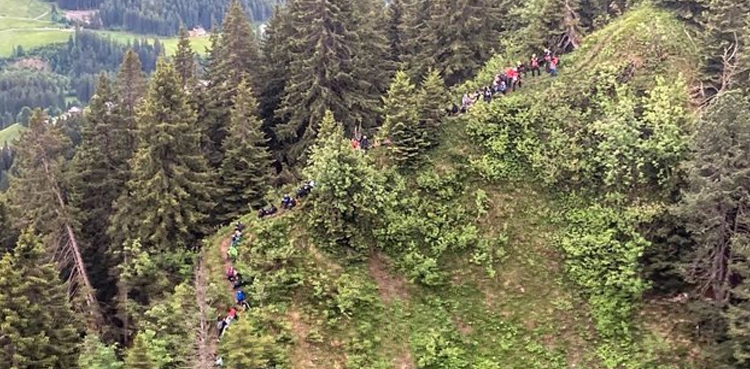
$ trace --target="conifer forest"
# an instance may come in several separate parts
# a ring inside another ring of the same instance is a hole
[[[81,28],[66,43],[23,49],[0,61],[0,369],[564,369],[750,369],[750,273],[750,0],[250,0],[59,0],[61,9],[95,9],[99,26],[180,38],[175,51],[168,53],[160,40],[120,43]],[[203,51],[190,45],[196,26],[207,29],[211,44]]]

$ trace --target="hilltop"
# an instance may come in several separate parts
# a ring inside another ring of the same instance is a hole
[[[429,368],[528,369],[633,367],[686,368],[699,367],[700,348],[692,344],[680,323],[680,307],[665,310],[658,299],[643,301],[644,287],[609,295],[608,283],[640,285],[640,278],[624,271],[622,275],[592,263],[598,250],[575,250],[571,234],[589,238],[613,232],[643,246],[625,213],[659,204],[657,199],[644,197],[634,203],[610,199],[579,188],[600,186],[605,194],[619,185],[589,177],[588,161],[599,154],[586,149],[588,125],[608,114],[608,106],[593,103],[597,91],[617,88],[617,96],[641,96],[662,85],[684,110],[686,126],[690,121],[688,88],[695,80],[699,64],[689,37],[691,30],[668,12],[645,6],[633,10],[586,38],[579,50],[563,57],[560,77],[527,77],[524,87],[514,94],[475,106],[468,114],[444,121],[438,145],[419,169],[402,176],[383,167],[390,155],[381,147],[366,154],[389,176],[389,191],[403,203],[402,214],[381,213],[386,225],[362,256],[352,258],[317,242],[305,226],[312,199],[302,199],[295,209],[260,221],[254,213],[240,219],[247,225],[236,267],[243,275],[254,275],[255,281],[249,292],[252,311],[243,317],[254,332],[270,336],[284,349],[274,357],[294,368]],[[224,278],[224,260],[230,229],[225,227],[210,239],[202,255],[210,270],[216,309],[222,310],[233,303]],[[498,55],[471,81],[456,89],[460,94],[489,84],[497,71],[524,55]],[[619,253],[644,253],[625,245],[605,256],[622,262],[620,269],[638,271],[637,260]],[[562,152],[552,133],[580,146],[581,152]],[[621,215],[615,226],[584,218],[593,212],[604,218],[613,213]],[[602,294],[625,313],[600,305]],[[625,186],[620,191],[634,196],[639,189]],[[600,279],[592,281],[581,269],[590,269]],[[277,192],[274,201],[295,188]]]

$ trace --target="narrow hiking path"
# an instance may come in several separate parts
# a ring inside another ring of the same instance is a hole
[[[196,300],[199,311],[199,328],[196,334],[198,357],[195,363],[195,369],[211,368],[213,364],[213,359],[216,353],[216,342],[211,336],[211,321],[209,317],[210,308],[207,293],[208,283],[207,270],[204,259],[200,258],[196,272],[195,287]]]

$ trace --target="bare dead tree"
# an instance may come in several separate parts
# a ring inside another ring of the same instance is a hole
[[[557,45],[560,50],[566,50],[571,47],[575,49],[579,48],[581,39],[580,24],[580,16],[571,3],[572,0],[565,0],[564,4],[565,10],[563,21],[564,32]]]
[[[213,367],[213,358],[215,354],[216,345],[211,338],[211,322],[209,318],[210,308],[207,299],[207,295],[206,291],[208,282],[207,279],[207,271],[204,264],[202,256],[198,262],[196,270],[194,284],[196,300],[196,305],[198,308],[198,323],[196,331],[196,345],[197,357],[194,361],[194,369],[205,369]]]

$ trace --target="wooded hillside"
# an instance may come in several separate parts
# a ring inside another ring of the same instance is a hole
[[[69,56],[55,61],[87,76],[121,58],[116,74],[99,73],[88,107],[80,114],[53,118],[39,108],[22,110],[26,127],[15,142],[0,149],[0,171],[10,187],[0,197],[0,368],[207,368],[421,368],[428,369],[571,368],[734,368],[746,366],[748,301],[744,213],[750,181],[744,183],[749,122],[745,52],[747,29],[735,14],[750,3],[665,1],[660,4],[563,0],[506,4],[485,0],[292,0],[273,14],[262,37],[258,38],[242,2],[231,2],[203,63],[199,63],[185,31],[172,58],[149,59],[151,48],[135,50],[92,41],[68,44]],[[29,85],[58,86],[53,78],[21,69],[2,73],[31,74]]]

